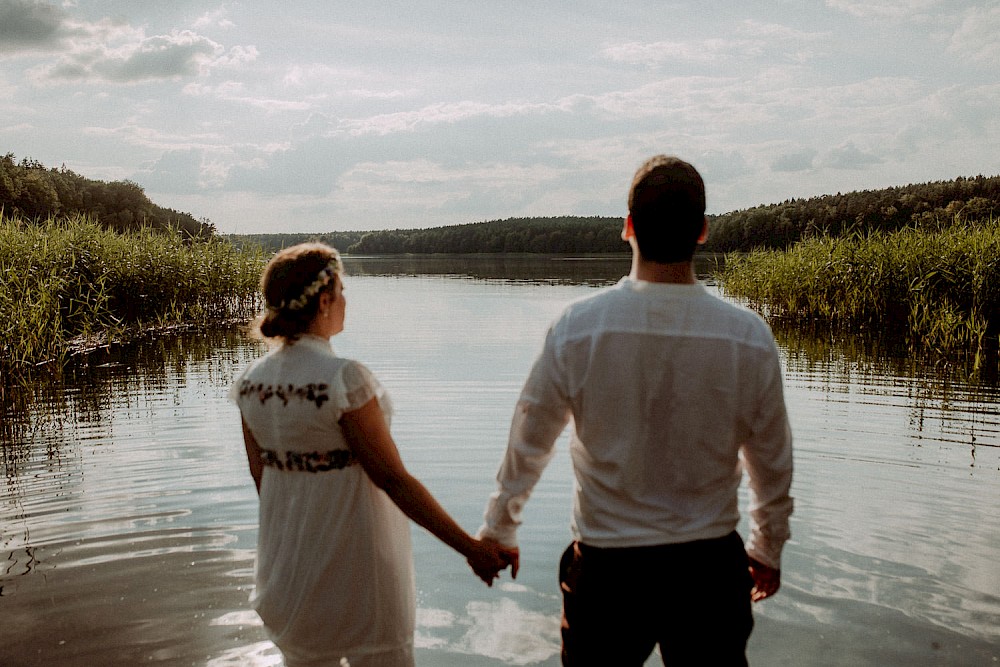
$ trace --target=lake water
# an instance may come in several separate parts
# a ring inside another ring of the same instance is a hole
[[[161,336],[127,349],[107,351],[5,401],[0,438],[0,665],[277,665],[280,659],[248,607],[256,529],[256,497],[246,467],[237,412],[224,396],[236,373],[264,351],[259,344],[234,330]],[[777,596],[755,606],[756,627],[748,651],[754,665],[1000,665],[1000,396],[995,379],[969,384],[956,371],[877,354],[855,343],[776,328],[786,369],[786,394],[796,440],[795,513],[783,563],[783,587]],[[365,361],[390,390],[396,407],[393,430],[406,463],[468,531],[477,528],[503,449],[515,399],[548,324],[565,303],[627,273],[627,260],[497,260],[349,260],[347,329],[333,340],[338,353]],[[420,666],[558,665],[560,599],[554,569],[569,536],[571,476],[564,438],[525,511],[521,575],[488,589],[475,579],[462,559],[418,528],[413,529],[418,595],[417,659]]]

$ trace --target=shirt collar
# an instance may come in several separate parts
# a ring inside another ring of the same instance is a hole
[[[293,345],[297,346],[301,345],[314,350],[328,353],[332,353],[332,345],[330,339],[310,334],[303,334],[297,339]]]
[[[640,280],[627,275],[618,282],[619,287],[638,293],[653,295],[660,295],[693,296],[705,293],[705,287],[700,281],[692,284],[684,283],[663,283]]]

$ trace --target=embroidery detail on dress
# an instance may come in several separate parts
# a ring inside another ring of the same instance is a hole
[[[334,470],[340,470],[359,463],[351,451],[344,449],[321,452],[297,452],[289,451],[279,452],[272,450],[260,449],[260,459],[263,465],[274,467],[280,470],[296,471],[316,473]]]
[[[248,380],[244,380],[240,383],[239,392],[240,396],[256,395],[262,404],[273,397],[279,398],[285,406],[292,398],[314,402],[319,409],[330,398],[327,392],[329,385],[325,383],[311,383],[300,387],[292,384],[284,385],[275,385],[259,383],[254,383]]]

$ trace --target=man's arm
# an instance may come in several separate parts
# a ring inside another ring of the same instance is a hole
[[[510,548],[517,548],[516,529],[521,523],[522,510],[544,469],[553,456],[555,441],[568,423],[570,416],[570,407],[564,391],[557,354],[554,330],[550,329],[541,354],[535,362],[519,398],[512,421],[507,450],[497,475],[498,489],[489,499],[484,516],[484,524],[478,532],[478,536],[496,541]]]
[[[789,520],[793,507],[793,500],[789,494],[792,478],[792,437],[784,401],[780,363],[776,348],[767,363],[759,369],[760,382],[758,388],[760,399],[751,437],[742,450],[744,464],[748,474],[750,534],[746,544],[755,581],[766,595],[774,594],[780,584],[780,562],[782,547],[790,536]]]

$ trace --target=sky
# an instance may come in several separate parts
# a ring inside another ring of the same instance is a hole
[[[0,151],[103,180],[132,179],[157,204],[209,219],[222,233],[309,232],[430,227],[515,217],[578,215],[624,216],[631,177],[643,160],[660,152],[680,156],[698,167],[706,180],[709,213],[721,213],[791,199],[1000,172],[1000,3],[927,0],[734,0],[669,2],[664,0],[534,0],[215,2],[180,0],[0,0]]]

